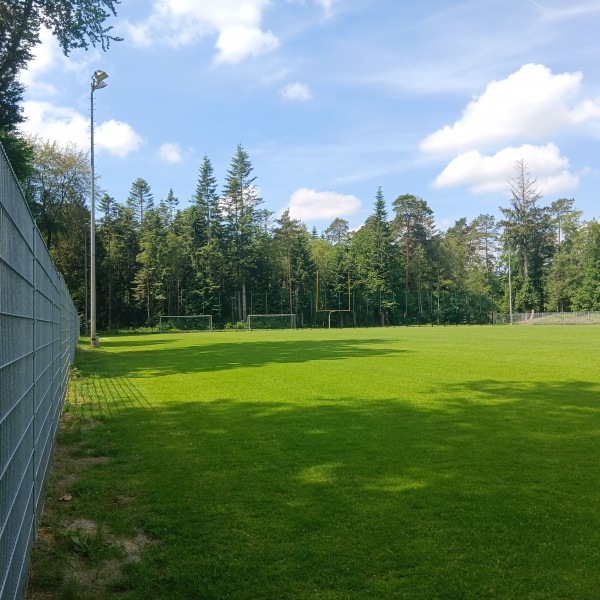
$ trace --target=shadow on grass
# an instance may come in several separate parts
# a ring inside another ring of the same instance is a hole
[[[129,348],[151,346],[165,346],[173,343],[174,338],[166,339],[168,338],[145,340],[132,340],[122,336],[116,336],[112,337],[109,337],[105,339],[101,339],[101,347],[110,347],[119,348],[117,347]],[[151,336],[155,334],[147,334]]]
[[[159,542],[149,549],[142,564],[131,567],[126,588],[138,598],[233,598],[356,599],[592,598],[600,587],[600,471],[596,463],[600,448],[600,396],[597,382],[573,381],[564,384],[487,381],[469,381],[442,392],[455,398],[424,409],[392,398],[380,402],[348,397],[335,402],[314,397],[302,405],[279,402],[240,402],[224,398],[205,402],[173,403],[145,411],[140,406],[122,406],[105,427],[91,431],[98,446],[118,447],[120,459],[103,478],[96,476],[84,482],[91,497],[108,498],[117,493],[134,499],[129,517]],[[352,345],[341,344],[339,359]],[[278,343],[273,347],[282,354],[287,345]]]
[[[181,373],[213,372],[244,367],[259,367],[269,363],[299,363],[311,361],[333,361],[361,357],[395,356],[403,354],[408,351],[389,347],[390,340],[371,338],[358,341],[354,338],[327,340],[255,341],[247,338],[241,343],[232,344],[230,339],[214,343],[206,343],[181,347],[175,346],[161,346],[165,343],[160,340],[148,342],[132,342],[125,340],[106,341],[103,345],[104,349],[138,346],[157,345],[147,350],[137,350],[119,357],[117,352],[90,352],[78,362],[78,366],[85,375],[106,375],[121,377],[132,377],[166,375]],[[177,342],[179,338],[170,338],[170,344]]]
[[[138,408],[147,409],[154,409],[153,405],[137,386],[133,380],[125,377],[83,377],[78,375],[72,377],[69,386],[67,400],[68,410],[74,414],[93,419],[102,419],[114,416],[126,409]]]

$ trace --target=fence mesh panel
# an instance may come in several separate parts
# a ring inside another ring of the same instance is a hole
[[[524,313],[513,313],[512,320],[513,324],[518,325],[589,325],[600,324],[600,311],[548,312],[531,312]],[[494,324],[510,324],[510,315],[503,313],[494,314]]]
[[[56,270],[32,218],[5,154],[0,146],[0,600],[23,598],[31,548],[35,535],[36,525],[43,507],[43,494],[69,373],[79,332],[79,319],[63,279]]]

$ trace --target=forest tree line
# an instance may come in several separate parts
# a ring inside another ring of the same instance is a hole
[[[101,196],[96,240],[99,326],[107,328],[151,324],[162,314],[213,313],[222,324],[242,320],[250,312],[295,312],[299,323],[319,324],[320,311],[350,305],[356,323],[474,322],[487,320],[491,312],[508,312],[510,297],[515,311],[600,310],[600,233],[597,221],[582,221],[572,199],[561,198],[544,205],[524,162],[517,162],[506,207],[500,208],[500,219],[486,213],[471,221],[461,217],[444,232],[435,228],[433,212],[423,198],[410,194],[398,195],[391,203],[390,213],[381,188],[375,192],[372,213],[358,231],[350,231],[346,220],[337,218],[322,232],[310,231],[286,211],[278,218],[261,206],[248,154],[239,146],[221,188],[217,183],[207,156],[200,167],[196,192],[186,208],[180,209],[172,191],[165,199],[155,200],[148,182],[136,178],[127,199]],[[51,28],[66,56],[75,48],[99,47],[105,50],[120,39],[111,34],[110,18],[116,16],[117,0],[95,0],[85,3],[64,2],[59,12],[52,1],[8,3],[0,43],[0,138],[48,246],[85,322],[89,300],[89,157],[74,146],[61,147],[54,142],[28,139],[18,129],[24,119],[22,105],[24,88],[19,77],[33,57],[42,24]],[[318,270],[321,289],[317,303],[316,274]]]
[[[436,229],[433,212],[424,199],[412,194],[401,194],[392,200],[390,213],[381,187],[375,191],[371,214],[357,231],[351,231],[346,220],[337,217],[323,232],[309,229],[286,210],[277,218],[262,206],[249,154],[239,144],[220,187],[207,156],[200,165],[195,193],[183,209],[171,189],[165,199],[156,200],[147,181],[139,178],[132,183],[128,197],[120,201],[107,194],[98,194],[96,244],[98,328],[105,329],[155,325],[161,315],[212,314],[216,326],[231,326],[252,313],[295,313],[299,325],[322,326],[329,310],[350,309],[348,313],[335,313],[333,323],[341,325],[379,325],[413,323],[488,323],[494,313],[508,313],[511,296],[515,312],[600,310],[600,223],[582,220],[573,199],[560,198],[545,206],[524,161],[516,161],[506,208],[500,206],[501,219],[485,213],[470,221],[461,217],[445,231]],[[34,165],[22,183],[29,205],[56,265],[63,275],[85,324],[89,301],[89,156],[74,146],[62,147],[55,142],[33,139]]]

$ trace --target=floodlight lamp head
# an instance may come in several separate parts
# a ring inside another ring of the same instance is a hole
[[[92,85],[91,83],[92,90],[101,89],[107,86],[105,80],[108,76],[105,71],[100,70],[96,70],[93,75],[92,80]]]

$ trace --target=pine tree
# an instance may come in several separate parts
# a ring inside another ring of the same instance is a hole
[[[551,203],[549,210],[553,220],[553,224],[557,231],[557,245],[559,248],[564,240],[565,234],[577,227],[581,216],[583,212],[573,209],[574,199],[561,198]]]
[[[257,210],[263,201],[258,195],[254,183],[257,178],[252,176],[253,167],[248,155],[241,145],[238,145],[236,153],[232,159],[227,175],[224,192],[223,206],[228,242],[228,256],[231,266],[235,297],[237,320],[245,320],[247,313],[247,287],[257,262],[256,249],[256,243],[259,232],[264,229],[267,218],[270,212]]]
[[[179,203],[179,199],[174,196],[173,188],[170,188],[167,197],[163,202],[163,205],[162,209],[165,214],[167,225],[170,227],[172,227],[177,211],[177,207]]]
[[[348,243],[349,233],[349,225],[348,221],[342,218],[335,218],[330,225],[324,230],[325,238],[335,245]]]
[[[505,218],[498,223],[505,229],[503,235],[505,242],[516,255],[515,265],[521,272],[514,278],[517,289],[515,296],[517,310],[541,309],[543,305],[543,268],[553,251],[552,224],[550,213],[546,207],[539,206],[539,201],[542,197],[536,186],[536,180],[531,178],[525,161],[521,159],[514,164],[516,176],[510,179],[512,199],[510,208],[499,207]]]
[[[159,209],[152,208],[145,211],[144,226],[140,238],[140,252],[137,258],[139,267],[134,279],[136,299],[146,310],[146,325],[151,326],[156,315],[161,312],[163,303],[166,299],[165,285],[168,278],[170,267],[166,259],[167,251],[167,227],[164,217]]]
[[[378,307],[380,323],[383,327],[388,319],[388,313],[394,307],[392,291],[393,248],[390,228],[382,190],[380,186],[376,193],[373,213],[366,219],[365,223],[352,238],[351,249],[353,267],[356,269],[355,280],[355,287],[362,288],[373,300],[371,306]]]
[[[114,266],[117,262],[117,258],[116,254],[118,246],[116,238],[116,233],[115,222],[117,219],[117,209],[115,199],[106,194],[101,197],[99,202],[99,206],[102,216],[98,221],[98,227],[97,240],[101,245],[103,249],[102,264],[100,268],[104,273],[103,281],[107,288],[104,297],[106,301],[107,325],[109,329],[112,329],[113,323],[113,298],[114,276]]]
[[[281,218],[276,221],[277,226],[273,232],[273,247],[281,272],[281,278],[288,296],[289,313],[295,313],[294,296],[298,298],[301,291],[305,290],[310,284],[315,272],[315,268],[310,255],[309,240],[309,235],[304,224],[299,220],[291,218],[287,208],[282,214]]]
[[[434,232],[433,217],[433,212],[424,200],[411,194],[406,194],[398,197],[393,203],[395,215],[392,226],[398,243],[403,252],[405,272],[404,290],[409,290],[411,267],[412,254],[424,254],[419,249],[424,250],[427,243],[432,237]],[[420,268],[415,271],[420,274]],[[420,260],[418,266],[422,265]]]
[[[99,202],[103,215],[98,221],[98,231],[96,240],[99,245],[98,254],[98,315],[104,326],[130,325],[136,322],[136,304],[133,290],[135,277],[139,267],[137,260],[140,251],[139,244],[139,232],[132,209],[114,201],[110,196],[104,195]]]
[[[145,213],[154,207],[154,199],[149,185],[143,178],[138,178],[132,183],[127,201],[127,206],[133,211],[140,230],[143,230]]]
[[[479,243],[479,251],[483,254],[486,273],[490,272],[498,235],[498,227],[495,221],[495,216],[488,214],[480,214],[471,224],[475,235]]]

